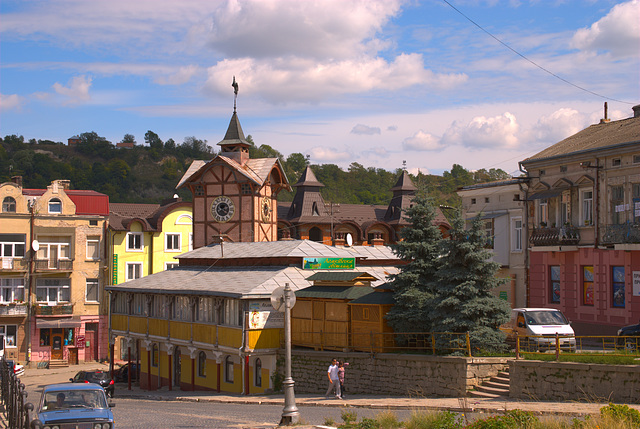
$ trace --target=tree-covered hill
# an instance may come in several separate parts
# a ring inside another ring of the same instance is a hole
[[[145,144],[136,144],[131,135],[125,134],[123,142],[135,143],[132,148],[119,148],[94,132],[80,133],[80,142],[71,147],[65,143],[32,139],[25,142],[23,136],[9,135],[0,140],[0,183],[8,181],[14,176],[22,175],[24,188],[45,188],[55,179],[69,179],[73,189],[90,189],[107,194],[113,202],[157,203],[172,196],[177,192],[184,200],[191,200],[189,190],[176,191],[175,186],[194,159],[211,160],[216,154],[205,140],[187,136],[180,145],[171,139],[164,142],[152,130],[145,133]],[[390,171],[378,168],[366,167],[354,162],[346,171],[333,164],[311,165],[315,175],[325,186],[321,191],[325,200],[337,203],[370,204],[388,204],[392,195],[390,190],[400,174],[400,170]],[[443,176],[419,174],[411,178],[417,186],[424,189],[436,204],[457,206],[459,200],[455,192],[461,186],[508,178],[507,172],[494,169],[471,172],[454,163],[450,172],[445,172]],[[257,146],[249,135],[246,139],[251,143],[250,154],[252,158],[279,157],[290,184],[295,184],[310,160],[301,153],[293,153],[286,157],[268,145]],[[294,193],[282,192],[278,200],[291,201]]]

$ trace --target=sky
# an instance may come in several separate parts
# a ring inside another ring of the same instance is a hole
[[[549,0],[307,0],[184,0],[1,0],[0,5],[0,134],[65,142],[74,135],[94,131],[115,144],[131,133],[141,145],[148,129],[179,144],[192,135],[219,149],[234,109],[233,77],[238,83],[237,113],[245,135],[251,135],[257,145],[267,144],[285,155],[302,152],[314,164],[336,164],[345,169],[352,163],[393,171],[404,166],[412,173],[442,174],[456,163],[469,170],[499,168],[518,176],[518,162],[602,119],[605,100],[611,120],[632,117],[632,106],[640,103],[640,1]]]

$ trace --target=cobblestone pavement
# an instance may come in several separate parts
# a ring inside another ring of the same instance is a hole
[[[467,397],[463,398],[421,397],[388,397],[356,394],[350,395],[344,400],[324,397],[324,391],[317,394],[295,394],[296,405],[327,407],[342,407],[346,405],[356,408],[430,410],[448,410],[456,412],[475,412],[500,413],[507,410],[518,409],[529,411],[542,415],[579,416],[598,414],[601,407],[608,404],[599,402],[560,402],[513,400],[509,399],[499,400]],[[208,401],[222,403],[247,404],[261,404],[284,405],[284,398],[283,394],[244,396],[246,395],[194,391],[168,390],[167,386],[154,391],[143,390],[133,384],[130,391],[126,383],[118,383],[116,387],[116,397],[147,399],[163,401],[184,401],[201,402]],[[80,369],[101,369],[108,370],[108,364],[86,363],[65,368],[45,369],[27,368],[21,379],[31,393],[28,399],[33,402],[37,401],[36,391],[46,384],[68,381]],[[7,427],[5,422],[0,414],[0,427]],[[633,408],[640,410],[640,405],[629,405]]]

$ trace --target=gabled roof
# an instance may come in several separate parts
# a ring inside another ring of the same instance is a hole
[[[76,206],[76,215],[95,215],[108,216],[110,210],[109,199],[108,195],[91,190],[76,190],[64,189],[63,191]],[[22,188],[22,194],[26,196],[33,196],[40,197],[48,190],[42,189],[26,189]]]
[[[175,201],[170,203],[162,205],[158,204],[111,203],[110,207],[109,222],[109,228],[116,231],[128,231],[132,221],[140,221],[143,225],[143,230],[148,231],[162,231],[162,220],[166,215],[170,211],[180,207],[187,207],[191,208],[191,203]]]
[[[587,153],[591,151],[618,146],[633,145],[640,143],[640,116],[627,119],[596,124],[589,127],[565,139],[522,161],[525,165],[531,162],[583,153]]]
[[[126,282],[111,286],[105,286],[106,290],[130,292],[182,295],[218,296],[248,299],[264,299],[269,298],[273,290],[288,283],[293,291],[312,286],[311,282],[305,279],[310,275],[321,270],[305,270],[300,267],[268,266],[226,267],[207,266],[187,267],[182,266],[174,269],[164,271]],[[388,274],[397,274],[399,270],[395,267],[367,267],[367,270],[382,280],[376,281],[375,284],[382,284]],[[372,289],[359,285],[358,289]]]
[[[344,248],[331,246],[316,242],[307,240],[280,240],[282,241],[262,242],[237,242],[239,243],[226,242],[222,244],[211,244],[180,255],[178,259],[235,259],[258,258],[321,257],[355,257],[353,253]]]

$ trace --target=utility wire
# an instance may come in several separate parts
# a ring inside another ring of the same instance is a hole
[[[495,36],[455,7],[448,0],[443,0],[445,3],[470,22],[492,38],[514,53],[543,71],[560,80],[576,88],[598,97],[601,98],[630,105],[634,105],[634,103],[613,98],[597,93],[571,82],[554,73],[525,56]]]

